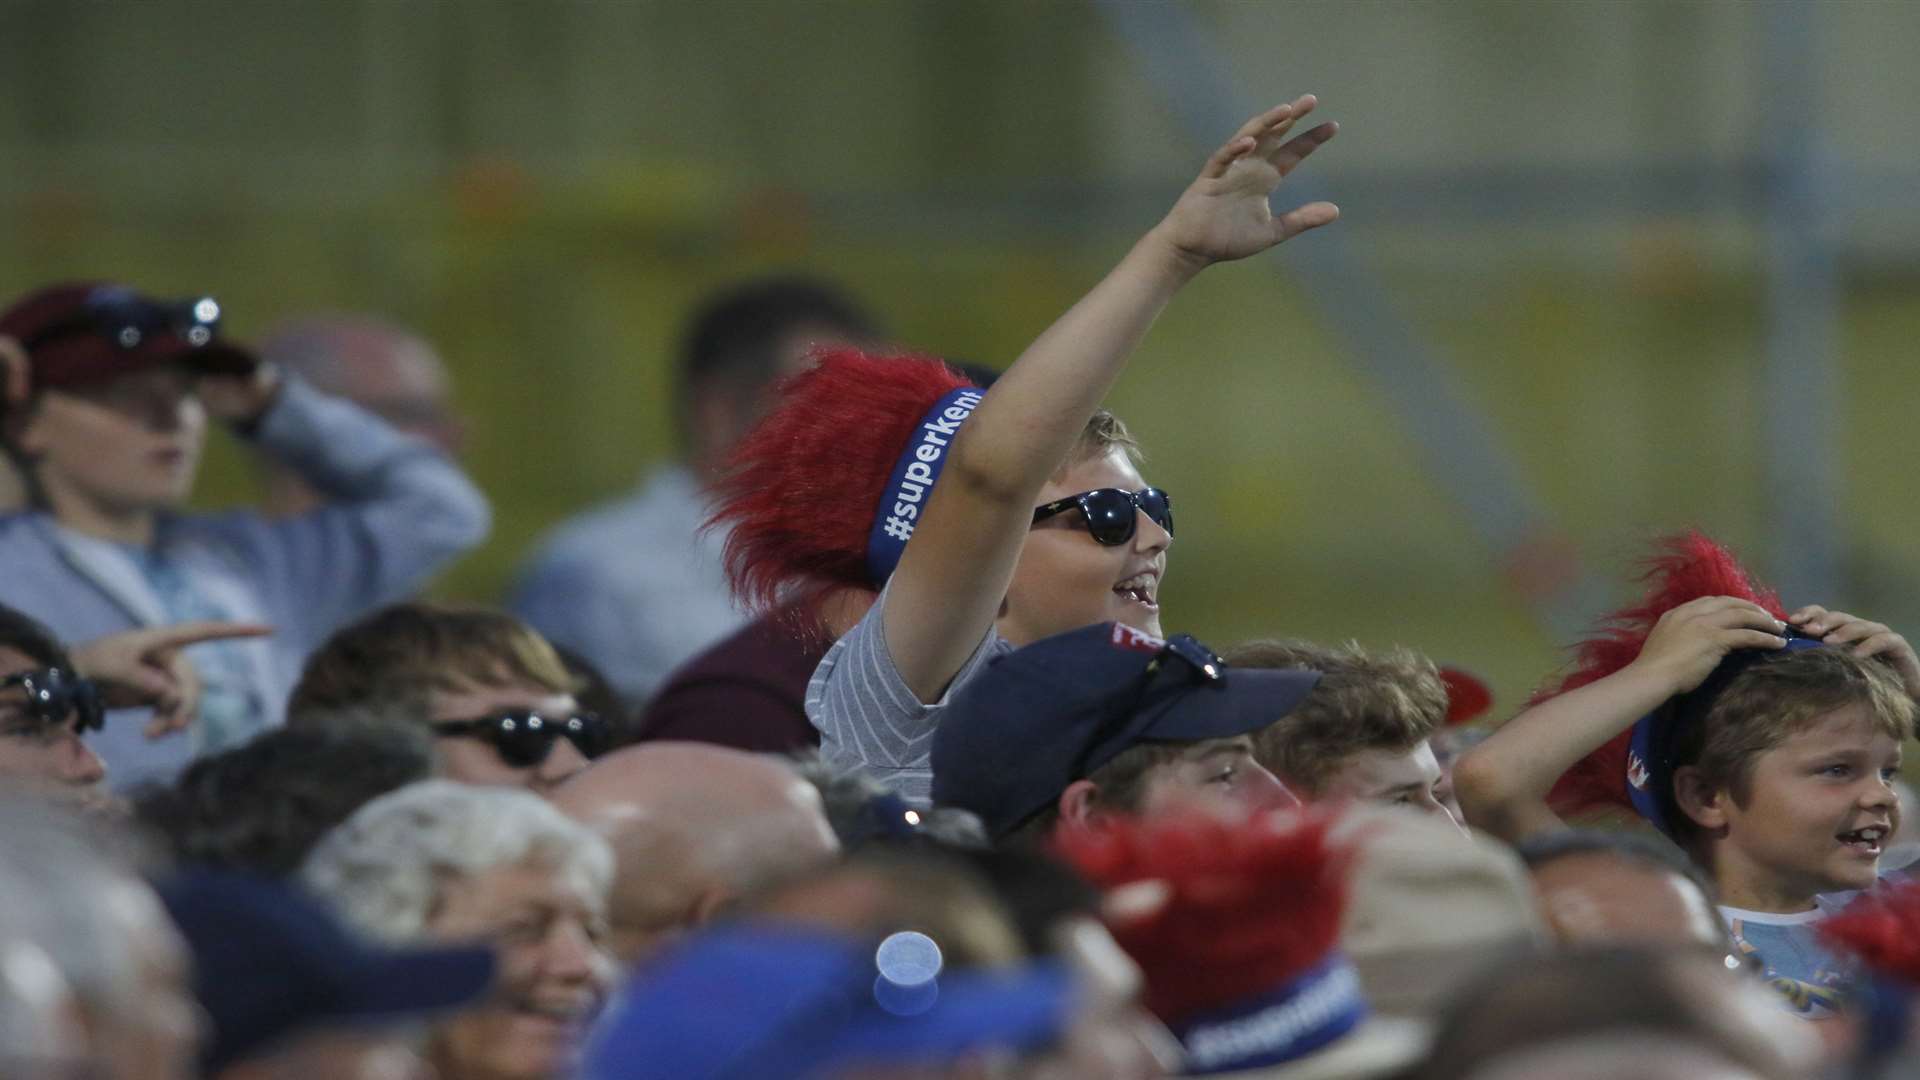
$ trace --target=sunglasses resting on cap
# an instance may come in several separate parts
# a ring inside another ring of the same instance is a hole
[[[98,290],[70,316],[56,321],[28,336],[21,344],[29,353],[59,338],[80,334],[93,334],[126,349],[135,349],[152,337],[169,335],[193,348],[209,345],[220,330],[221,308],[211,296],[179,301],[155,301],[121,288]]]
[[[557,740],[563,736],[585,757],[592,760],[610,748],[611,739],[609,725],[594,713],[578,713],[562,718],[545,717],[532,710],[516,709],[477,718],[433,722],[429,727],[437,735],[478,738],[491,744],[507,764],[521,768],[538,766],[546,760]]]
[[[1037,524],[1060,513],[1077,509],[1093,539],[1104,546],[1117,546],[1130,542],[1136,533],[1136,511],[1143,513],[1171,536],[1174,528],[1170,497],[1163,489],[1148,487],[1137,491],[1114,488],[1095,489],[1042,505],[1034,511],[1032,523]]]

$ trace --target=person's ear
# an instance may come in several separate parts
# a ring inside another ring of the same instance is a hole
[[[1730,793],[1709,783],[1697,767],[1685,766],[1675,771],[1672,780],[1675,798],[1681,812],[1698,827],[1709,832],[1719,832],[1725,830],[1728,824],[1727,804],[1731,801]]]
[[[18,339],[5,335],[0,335],[0,412],[12,411],[25,403],[31,392],[31,374],[30,359]]]
[[[1097,785],[1090,780],[1082,779],[1071,782],[1059,797],[1057,804],[1060,820],[1077,828],[1085,828],[1095,824],[1105,811],[1100,803]]]

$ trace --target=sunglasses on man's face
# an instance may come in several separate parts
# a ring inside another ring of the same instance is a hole
[[[537,766],[546,760],[558,738],[565,737],[585,758],[594,759],[610,747],[611,732],[605,721],[593,713],[581,713],[561,718],[549,718],[530,710],[511,710],[485,717],[435,722],[429,726],[438,735],[479,738],[491,744],[507,764],[521,768]]]
[[[29,718],[41,725],[70,724],[77,735],[104,726],[104,708],[95,683],[59,668],[50,667],[11,675],[0,678],[0,707],[13,706],[21,708]],[[19,701],[6,691],[19,687],[24,693],[24,701]]]
[[[1036,524],[1063,512],[1078,509],[1093,539],[1104,546],[1117,546],[1128,543],[1134,538],[1136,530],[1136,511],[1143,513],[1171,536],[1174,528],[1169,495],[1162,489],[1149,487],[1136,491],[1113,488],[1095,489],[1040,506],[1034,512],[1032,522]]]

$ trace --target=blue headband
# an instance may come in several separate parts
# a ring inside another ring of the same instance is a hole
[[[1369,1013],[1357,972],[1342,954],[1335,952],[1318,965],[1263,996],[1189,1019],[1174,1030],[1186,1052],[1185,1075],[1200,1075],[1270,1066],[1296,1060],[1331,1044],[1358,1026]]]
[[[985,391],[968,385],[949,392],[937,400],[921,421],[897,461],[877,507],[868,542],[866,559],[869,576],[876,587],[884,584],[898,564],[933,487],[944,466],[950,444],[960,427],[982,400]]]
[[[1637,814],[1671,838],[1677,810],[1672,790],[1672,777],[1676,768],[1675,745],[1684,729],[1702,722],[1711,705],[1741,672],[1777,653],[1759,649],[1741,649],[1729,653],[1698,688],[1670,699],[1638,720],[1633,727],[1627,760],[1628,795]],[[1788,652],[1823,646],[1824,642],[1788,627],[1783,634]]]

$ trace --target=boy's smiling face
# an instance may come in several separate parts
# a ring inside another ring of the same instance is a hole
[[[1856,703],[1831,711],[1755,758],[1744,807],[1725,790],[1713,793],[1710,803],[1694,816],[1715,835],[1710,842],[1712,867],[1726,905],[1754,910],[1789,912],[1810,909],[1815,894],[1866,888],[1876,882],[1881,848],[1899,824],[1900,805],[1891,785],[1901,762],[1901,744],[1877,722],[1867,704]]]
[[[1159,588],[1173,536],[1136,509],[1136,532],[1130,543],[1105,547],[1089,535],[1083,515],[1074,510],[1048,518],[1034,526],[1021,550],[999,625],[1000,634],[1019,644],[1111,619],[1155,636],[1164,636],[1160,624]],[[1036,506],[1102,487],[1136,492],[1147,485],[1123,449],[1116,447],[1098,456],[1075,463],[1041,489]]]

